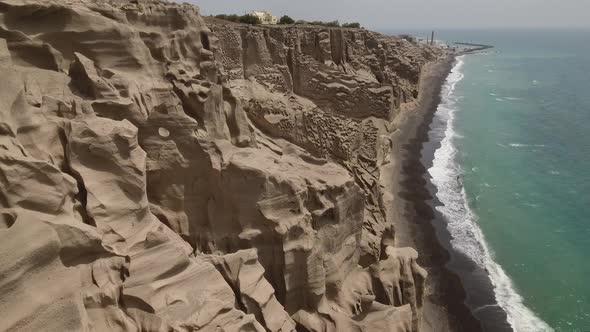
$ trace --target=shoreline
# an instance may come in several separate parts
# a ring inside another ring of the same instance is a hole
[[[448,76],[454,66],[457,54],[449,54],[444,58],[430,63],[421,75],[419,100],[415,107],[401,110],[392,123],[396,129],[390,136],[392,143],[391,162],[383,167],[381,182],[387,194],[384,199],[388,208],[388,217],[395,226],[396,247],[414,247],[419,253],[418,263],[428,271],[423,311],[422,331],[465,331],[471,332],[482,331],[495,327],[505,330],[507,322],[505,313],[493,309],[493,314],[476,314],[473,310],[482,306],[497,306],[492,285],[486,273],[482,274],[468,258],[456,252],[450,245],[451,237],[443,217],[435,208],[439,203],[435,195],[437,191],[428,179],[428,164],[432,165],[435,150],[440,146],[440,141],[431,141],[430,134],[437,109],[441,101],[441,92]],[[469,286],[482,287],[482,292]]]
[[[432,223],[437,230],[439,240],[452,256],[446,265],[447,269],[458,276],[463,287],[467,292],[465,303],[485,331],[512,331],[517,328],[534,331],[550,331],[551,329],[522,303],[522,299],[513,287],[509,278],[499,264],[495,262],[491,255],[483,233],[478,225],[476,216],[469,206],[462,179],[463,175],[462,168],[454,156],[457,152],[454,141],[457,136],[455,129],[455,113],[465,111],[455,104],[460,97],[455,92],[455,85],[465,77],[462,69],[465,62],[464,54],[460,54],[451,73],[445,82],[440,104],[431,123],[427,141],[423,144],[422,155],[422,163],[428,171],[424,176],[431,198],[429,205],[434,208],[435,214]]]
[[[448,130],[452,124],[445,114],[449,111],[449,99],[441,94],[441,99],[428,126],[421,152],[421,164],[426,171],[421,175],[426,183],[425,187],[429,194],[429,199],[425,202],[434,214],[429,223],[435,228],[438,241],[450,255],[450,259],[445,264],[444,271],[458,278],[458,282],[464,291],[465,295],[463,303],[469,309],[472,316],[476,318],[484,331],[512,331],[513,329],[508,321],[508,315],[498,302],[496,296],[496,290],[488,270],[483,268],[472,259],[450,244],[453,239],[448,223],[452,222],[437,208],[445,205],[438,199],[438,192],[441,188],[436,185],[430,173],[432,167],[441,167],[436,165],[438,158],[435,153],[449,138]],[[456,57],[453,69],[453,75],[459,74],[463,78],[463,73],[459,70],[463,63],[463,57],[471,52],[460,52]],[[462,78],[457,81],[449,75],[443,86],[445,90],[452,89],[449,93],[453,94],[454,87]],[[485,244],[477,240],[481,245]]]

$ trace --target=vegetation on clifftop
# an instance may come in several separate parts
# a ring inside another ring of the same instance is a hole
[[[356,22],[346,23],[340,24],[338,20],[326,22],[322,21],[312,21],[310,22],[302,20],[298,20],[295,24],[304,24],[320,26],[331,27],[353,28],[361,28],[361,27],[360,23]]]
[[[356,22],[345,23],[341,24],[338,20],[330,21],[320,21],[318,20],[314,21],[296,20],[287,15],[284,15],[280,17],[278,24],[283,25],[289,25],[293,24],[298,25],[309,25],[329,27],[355,28],[358,29],[362,28],[360,23]],[[262,23],[259,18],[253,15],[247,14],[243,15],[229,14],[219,14],[214,16],[215,18],[236,23],[251,24],[253,25]]]
[[[283,15],[279,20],[279,24],[294,24],[295,22],[296,21],[287,15]]]
[[[356,22],[351,22],[353,23],[346,23],[342,24],[342,27],[345,28],[361,28],[361,27],[360,23]]]
[[[224,14],[214,15],[215,18],[228,21],[237,23],[252,24],[260,24],[261,22],[259,18],[253,15],[248,14],[239,16],[241,15],[231,14],[230,15]]]

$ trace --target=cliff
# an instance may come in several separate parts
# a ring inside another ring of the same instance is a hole
[[[0,276],[0,330],[185,331],[419,331],[426,273],[417,263],[416,250],[396,247],[394,223],[384,203],[380,168],[390,160],[392,122],[400,111],[415,104],[422,67],[441,55],[439,50],[362,30],[206,24],[197,7],[152,0],[7,0],[0,3]]]

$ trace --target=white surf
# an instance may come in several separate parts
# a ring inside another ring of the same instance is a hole
[[[463,172],[456,160],[457,150],[455,146],[456,140],[462,138],[455,131],[454,123],[455,114],[458,110],[456,106],[458,98],[454,92],[456,86],[464,77],[462,70],[464,63],[464,56],[459,56],[443,87],[440,104],[435,115],[442,123],[446,123],[445,135],[441,143],[441,147],[435,151],[433,167],[428,170],[432,178],[432,182],[437,189],[437,197],[443,205],[435,208],[441,212],[447,221],[447,226],[452,238],[451,243],[454,249],[466,255],[482,268],[487,270],[494,288],[495,296],[498,303],[506,312],[508,317],[508,322],[516,332],[537,332],[554,331],[542,320],[532,311],[524,305],[522,297],[517,293],[511,281],[499,264],[494,261],[492,253],[486,244],[484,236],[477,223],[477,215],[470,209],[463,184],[459,179],[462,177]]]

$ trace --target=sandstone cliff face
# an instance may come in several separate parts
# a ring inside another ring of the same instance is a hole
[[[417,253],[411,249],[394,248],[392,226],[385,215],[379,183],[379,167],[388,158],[387,125],[403,104],[414,101],[421,67],[436,56],[432,50],[364,31],[226,26],[207,27],[196,7],[156,1],[8,0],[0,2],[0,283],[0,330],[103,331],[294,331],[418,331],[425,273],[416,263]]]
[[[388,134],[392,129],[390,123],[402,108],[411,106],[418,96],[418,85],[422,68],[428,62],[440,56],[439,50],[413,44],[405,40],[388,37],[370,31],[354,29],[325,29],[314,27],[253,27],[241,25],[217,25],[210,26],[219,39],[220,50],[216,57],[223,65],[233,91],[239,96],[250,119],[259,130],[273,137],[281,137],[305,149],[314,156],[336,162],[348,170],[365,194],[365,209],[363,227],[363,263],[367,265],[378,260],[380,253],[380,240],[387,224],[380,185],[380,166],[389,161],[390,144]]]

